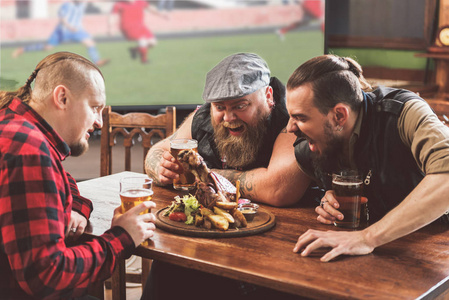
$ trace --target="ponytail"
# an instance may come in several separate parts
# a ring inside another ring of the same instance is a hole
[[[347,57],[345,57],[340,59],[344,59],[348,66],[348,71],[352,72],[358,79],[363,90],[368,90],[372,89],[371,85],[367,82],[363,75],[363,72],[361,66],[356,61],[351,58]]]
[[[36,77],[38,70],[34,70],[30,76],[28,78],[25,84],[17,90],[15,91],[0,91],[0,109],[2,109],[6,107],[11,103],[14,98],[18,98],[20,99],[25,103],[29,103],[31,99],[31,95],[32,91],[31,85],[34,80]]]

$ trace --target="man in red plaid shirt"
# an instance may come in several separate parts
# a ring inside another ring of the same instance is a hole
[[[85,296],[90,284],[110,277],[118,258],[127,258],[136,246],[153,235],[155,218],[151,213],[138,215],[145,210],[156,206],[153,202],[146,202],[122,214],[120,208],[115,209],[111,229],[90,241],[71,246],[66,245],[66,239],[75,237],[83,233],[92,208],[90,201],[80,196],[74,180],[65,172],[61,163],[68,155],[81,155],[88,147],[88,138],[95,127],[102,127],[101,112],[105,105],[105,88],[103,76],[97,66],[81,56],[67,52],[60,52],[48,56],[40,62],[24,86],[15,92],[0,92],[0,285],[1,299],[66,299]],[[35,81],[33,90],[30,84]]]

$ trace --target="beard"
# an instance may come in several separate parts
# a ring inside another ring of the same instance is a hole
[[[242,121],[215,123],[214,118],[211,118],[214,131],[214,136],[218,151],[221,157],[226,159],[226,165],[233,168],[242,168],[251,164],[257,159],[257,155],[263,144],[268,125],[267,123],[267,119],[270,112],[264,113],[259,109],[257,113],[258,118],[257,123],[253,126],[251,126]],[[240,136],[234,136],[229,133],[229,128],[235,128],[243,126],[244,130]]]
[[[311,152],[311,158],[314,169],[315,176],[323,183],[325,187],[329,187],[331,183],[332,178],[329,174],[335,173],[346,166],[340,166],[338,158],[343,153],[344,149],[344,139],[333,134],[332,128],[328,120],[324,125],[324,133],[326,137],[326,143],[327,147],[323,149],[321,153]]]
[[[84,143],[81,141],[77,142],[77,143],[70,145],[69,146],[71,150],[71,156],[77,157],[82,155],[83,154],[87,151],[89,147],[88,143]]]

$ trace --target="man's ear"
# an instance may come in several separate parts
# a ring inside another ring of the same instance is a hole
[[[267,102],[270,108],[274,106],[275,104],[274,98],[273,95],[273,90],[271,86],[268,86],[266,89],[265,93],[266,95]]]
[[[334,115],[334,120],[337,125],[342,126],[346,123],[349,117],[349,114],[350,110],[349,106],[343,103],[339,103],[335,105],[333,109]]]
[[[59,85],[55,87],[53,91],[53,98],[52,98],[54,105],[60,109],[66,109],[67,103],[67,98],[68,94],[67,89],[64,85]]]

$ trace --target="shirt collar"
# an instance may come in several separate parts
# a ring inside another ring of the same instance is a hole
[[[19,99],[15,98],[9,105],[8,108],[17,114],[22,116],[35,126],[42,132],[56,152],[59,156],[62,161],[70,154],[70,150],[69,146],[65,143],[59,134],[34,110],[30,106]]]
[[[354,128],[353,132],[351,136],[351,141],[354,137],[355,138],[357,139],[360,135],[362,125],[362,121],[364,113],[364,107],[362,106],[359,111],[358,116],[356,122],[354,126]]]
[[[354,128],[349,141],[349,162],[350,166],[352,169],[356,169],[356,164],[354,158],[355,157],[354,152],[356,143],[360,136],[362,125],[362,120],[364,115],[366,96],[364,92],[363,94],[363,98],[364,96],[363,102],[360,108],[356,121],[354,125]]]

